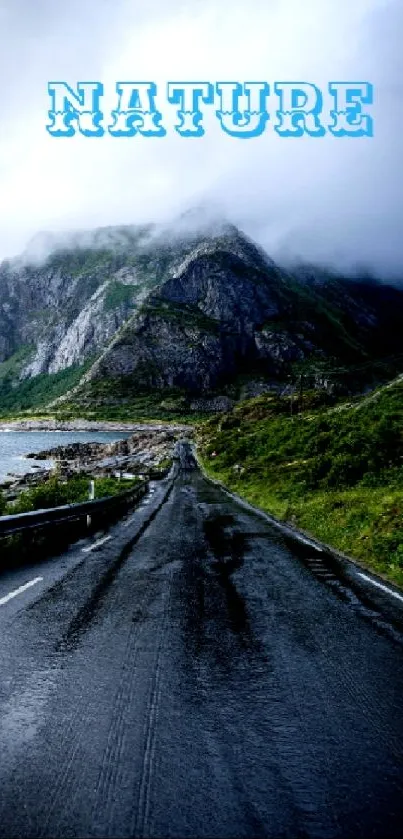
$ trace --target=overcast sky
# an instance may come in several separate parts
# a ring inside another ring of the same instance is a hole
[[[288,255],[340,265],[364,264],[384,273],[403,273],[403,3],[399,0],[235,0],[229,2],[205,0],[68,0],[0,0],[0,258],[19,253],[36,231],[167,220],[195,204],[217,207],[265,246],[272,256]],[[239,141],[224,134],[214,119],[202,139],[183,139],[171,130],[164,139],[128,138],[52,138],[46,130],[48,107],[47,82],[55,79],[72,84],[85,79],[102,81],[109,91],[117,80],[153,80],[158,82],[164,111],[167,80],[268,80],[306,80],[325,86],[331,80],[367,80],[375,85],[374,138],[283,139],[269,129],[259,138]]]

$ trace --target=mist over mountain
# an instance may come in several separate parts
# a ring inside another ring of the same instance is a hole
[[[48,377],[53,389],[41,399],[44,404],[66,393],[91,405],[107,400],[124,401],[142,393],[175,393],[191,398],[215,399],[220,396],[238,398],[245,390],[249,393],[286,385],[302,373],[311,377],[315,387],[341,386],[349,390],[369,385],[400,369],[402,361],[403,289],[365,273],[349,275],[307,264],[289,267],[279,266],[266,252],[232,224],[204,219],[195,211],[168,225],[128,225],[62,235],[40,234],[21,258],[0,265],[0,410],[6,408],[30,382]]]

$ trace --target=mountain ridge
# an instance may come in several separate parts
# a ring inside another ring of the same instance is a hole
[[[80,394],[84,402],[102,381],[126,383],[128,393],[179,391],[192,397],[226,394],[240,376],[267,386],[286,383],[299,372],[316,376],[315,387],[321,387],[320,375],[338,364],[349,368],[403,353],[400,336],[403,330],[403,289],[368,277],[346,277],[333,271],[307,266],[286,269],[276,264],[260,247],[233,225],[224,223],[213,228],[176,230],[146,226],[101,229],[92,233],[84,232],[69,249],[65,243],[41,262],[9,261],[0,265],[0,410],[4,394],[39,376],[67,375],[77,367],[78,380],[56,396],[56,402]],[[391,364],[389,377],[400,371]]]

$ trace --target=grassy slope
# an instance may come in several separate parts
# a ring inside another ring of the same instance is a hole
[[[132,376],[96,379],[87,383],[82,393],[72,395],[71,399],[67,399],[51,409],[51,413],[61,419],[82,418],[109,421],[128,421],[159,420],[189,422],[194,420],[194,416],[189,411],[184,393],[179,391],[158,391],[148,392],[140,390]]]
[[[8,377],[1,378],[1,364],[0,367],[0,418],[6,418],[15,416],[25,411],[33,411],[44,406],[51,401],[61,395],[78,382],[89,364],[80,366],[73,366],[56,374],[42,374],[30,379],[27,379],[14,386]]]
[[[210,419],[199,431],[199,441],[202,460],[209,473],[252,502],[281,519],[289,521],[355,558],[398,584],[403,584],[403,382],[380,392],[376,399],[366,400],[340,410],[325,410],[314,406],[314,399],[307,396],[304,413],[291,419],[289,401],[271,397],[262,397],[243,403],[223,418]]]

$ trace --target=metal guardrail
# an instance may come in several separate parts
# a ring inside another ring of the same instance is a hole
[[[82,503],[73,504],[19,514],[0,517],[0,538],[8,536],[25,531],[30,531],[44,528],[95,515],[104,512],[114,511],[119,507],[127,505],[131,501],[139,500],[147,491],[147,484],[144,482],[138,486],[120,494]]]

